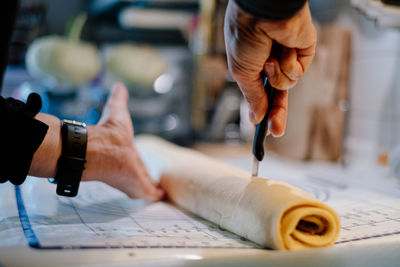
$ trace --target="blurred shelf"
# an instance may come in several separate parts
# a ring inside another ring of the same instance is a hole
[[[391,5],[383,3],[381,0],[351,0],[351,4],[356,8],[366,15],[370,19],[375,20],[377,24],[383,27],[387,27],[398,28],[400,29],[400,6]]]

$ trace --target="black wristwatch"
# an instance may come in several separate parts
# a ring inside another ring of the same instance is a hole
[[[54,178],[50,181],[57,184],[57,194],[62,196],[73,197],[77,195],[82,174],[86,161],[87,133],[86,124],[74,121],[67,120],[63,120],[61,128],[62,144],[62,152],[57,164],[57,172]]]

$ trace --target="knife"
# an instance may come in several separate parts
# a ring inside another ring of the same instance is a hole
[[[262,76],[265,90],[267,95],[268,102],[268,106],[267,111],[263,119],[260,123],[256,125],[255,133],[253,143],[253,153],[254,157],[253,160],[252,177],[258,176],[259,162],[263,160],[265,152],[264,151],[264,144],[268,128],[268,120],[272,106],[274,95],[275,88],[272,87],[267,78],[264,72],[262,72]]]

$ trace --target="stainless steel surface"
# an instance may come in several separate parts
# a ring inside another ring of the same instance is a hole
[[[256,158],[257,157],[253,157],[253,164],[252,173],[252,177],[256,177],[258,176],[259,162]]]

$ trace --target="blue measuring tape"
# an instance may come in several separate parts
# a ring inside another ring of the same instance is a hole
[[[20,221],[25,237],[28,242],[29,246],[33,248],[41,248],[39,241],[33,229],[28,216],[22,197],[21,190],[19,186],[15,186],[15,193],[18,210],[19,217]]]
[[[57,246],[42,246],[39,241],[39,240],[34,231],[29,219],[29,216],[26,210],[21,191],[20,186],[15,186],[15,193],[17,206],[18,210],[19,218],[25,237],[29,246],[36,249],[56,250],[63,249],[108,249],[113,248],[117,249],[122,248],[136,248],[133,246],[101,246],[103,245],[97,246],[75,246],[71,247]],[[1,267],[1,263],[0,266]]]

